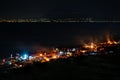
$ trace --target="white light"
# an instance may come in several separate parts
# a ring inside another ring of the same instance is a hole
[[[33,57],[31,56],[29,56],[29,60],[33,59]]]
[[[74,49],[73,47],[72,51],[76,51],[75,47]]]
[[[61,51],[60,50],[59,55],[63,55],[63,51]]]
[[[25,53],[24,58],[27,59],[27,55]]]
[[[58,52],[61,54],[63,54],[63,51]]]
[[[20,57],[25,60],[26,59],[29,57],[27,54],[25,54],[22,56]]]
[[[67,52],[67,54],[70,54],[70,52]]]

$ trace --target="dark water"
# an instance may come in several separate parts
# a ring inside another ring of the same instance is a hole
[[[92,36],[93,38],[95,37],[100,38],[100,37],[104,38],[106,37],[106,33],[110,33],[110,35],[118,36],[119,38],[120,34],[120,31],[119,33],[120,27],[120,23],[0,23],[0,57],[5,57],[7,53],[8,54],[12,53],[13,51],[12,49],[20,48],[24,48],[28,47],[29,48],[33,48],[33,46],[37,46],[41,45],[48,46],[65,45],[75,45],[80,44],[79,41],[79,40],[83,39],[84,40],[89,40]]]

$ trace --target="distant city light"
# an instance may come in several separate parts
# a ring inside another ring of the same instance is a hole
[[[28,57],[28,54],[24,54],[24,55],[20,57],[24,60],[28,59],[29,55]]]
[[[65,59],[70,57],[72,56],[74,57],[83,55],[85,56],[94,55],[92,56],[97,55],[107,55],[112,54],[110,55],[114,54],[119,51],[120,47],[120,43],[119,45],[120,42],[119,42],[112,40],[111,41],[108,37],[108,41],[104,42],[98,42],[100,43],[95,42],[91,42],[85,43],[81,46],[76,48],[72,47],[74,48],[65,48],[59,49],[61,48],[55,48],[51,50],[44,52],[40,51],[39,53],[37,52],[31,56],[30,57],[27,51],[22,52],[22,54],[16,54],[14,57],[11,53],[11,57],[10,55],[9,59],[3,59],[1,64],[0,62],[1,65],[7,64],[8,65],[13,65],[18,68],[23,67],[24,67],[25,63],[31,63],[38,62],[42,63],[44,62],[48,62],[52,60],[55,60],[61,58],[65,58]],[[116,48],[116,51],[113,49],[110,48],[112,47]],[[22,63],[24,64],[21,64]]]
[[[76,51],[75,47],[74,49],[73,47],[72,51]]]
[[[58,52],[61,54],[63,54],[63,51]]]
[[[8,60],[8,64],[11,65],[13,63],[9,61]]]
[[[40,54],[41,58],[43,55],[44,54]]]
[[[96,53],[92,52],[91,51],[90,55],[96,55]]]
[[[57,59],[57,55],[55,55],[51,58],[56,59]]]
[[[35,57],[29,56],[29,60],[33,59]]]

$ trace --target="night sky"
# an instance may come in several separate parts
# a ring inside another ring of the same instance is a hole
[[[67,45],[74,45],[78,44],[79,46],[81,38],[82,39],[84,40],[88,40],[92,37],[97,37],[102,36],[104,39],[107,32],[112,34],[113,35],[120,35],[119,29],[120,24],[118,22],[117,24],[113,23],[100,23],[96,24],[92,23],[76,23],[78,24],[66,23],[61,24],[53,23],[46,23],[48,24],[42,23],[36,23],[32,24],[30,23],[22,24],[24,23],[19,24],[13,23],[0,23],[0,57],[3,57],[14,52],[14,50],[18,49],[25,48],[33,49],[40,46],[40,45],[45,46],[43,45],[48,46]],[[119,1],[105,0],[57,0],[0,0],[0,18],[27,18],[52,17],[60,18],[63,17],[76,17],[74,18],[82,17],[86,17],[105,18],[120,18],[120,12],[119,7],[120,9]]]
[[[24,18],[28,18],[45,17],[104,17],[102,18],[107,17],[111,18],[112,17],[116,18],[120,17],[120,9],[119,11],[120,4],[119,6],[120,1],[118,0],[87,0],[0,0],[0,17],[3,18],[22,18],[20,17]]]

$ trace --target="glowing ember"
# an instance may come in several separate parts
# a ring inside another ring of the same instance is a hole
[[[110,45],[114,44],[118,44],[119,43],[111,39],[109,35],[107,35],[107,44],[111,44]]]
[[[54,59],[57,59],[57,56],[55,55],[51,57]]]
[[[40,54],[41,58],[43,55],[44,54]]]
[[[83,47],[87,48],[92,49],[96,48],[97,45],[93,43],[89,43],[91,44],[87,44]]]
[[[95,46],[93,43],[91,43],[90,47],[92,50]]]
[[[109,44],[113,44],[113,42],[109,40],[109,41],[106,42]]]
[[[81,50],[82,54],[83,53],[87,52],[85,50]]]
[[[50,59],[48,58],[46,58],[46,61],[50,61]]]
[[[47,61],[50,61],[50,59],[46,57],[43,58]]]

